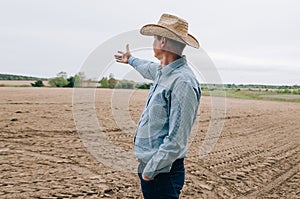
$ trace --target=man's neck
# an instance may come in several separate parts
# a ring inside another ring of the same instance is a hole
[[[170,53],[171,54],[166,54],[162,56],[160,60],[161,64],[161,66],[165,67],[167,65],[175,61],[180,58],[182,57],[176,54]]]

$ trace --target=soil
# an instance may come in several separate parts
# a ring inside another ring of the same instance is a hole
[[[120,171],[105,164],[105,162],[98,161],[84,145],[73,117],[74,112],[72,103],[73,89],[61,88],[10,88],[2,87],[0,93],[0,198],[142,198],[139,181],[135,173]],[[191,141],[185,161],[186,179],[180,198],[300,198],[299,178],[300,122],[300,103],[226,98],[226,116],[222,118],[225,122],[220,136],[212,151],[204,157],[199,156],[200,148],[211,121],[211,97],[204,96],[201,100],[201,105],[193,133],[194,137]],[[97,89],[95,95],[95,108],[100,128],[100,132],[105,134],[109,142],[129,152],[133,150],[133,140],[135,128],[144,106],[148,90],[119,90],[118,104],[127,104],[127,108],[121,109],[112,105],[113,90],[107,89]],[[131,119],[121,124],[115,121],[116,114],[126,114],[128,110]],[[128,103],[123,97],[131,95]]]

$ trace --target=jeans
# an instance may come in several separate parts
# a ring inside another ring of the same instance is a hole
[[[141,183],[141,188],[143,193],[144,199],[178,199],[180,194],[180,192],[184,184],[185,174],[184,163],[183,159],[177,159],[172,165],[172,167],[169,173],[161,173],[155,176],[153,181],[146,181],[142,179],[142,173],[145,165],[142,163],[139,164],[138,173]]]

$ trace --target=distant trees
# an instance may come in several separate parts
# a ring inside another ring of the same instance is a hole
[[[87,78],[83,72],[78,73],[73,76],[67,76],[67,73],[62,71],[57,74],[56,77],[48,79],[42,78],[23,76],[3,74],[0,74],[0,80],[34,80],[34,82],[29,84],[33,87],[43,87],[45,86],[43,81],[48,81],[48,85],[46,86],[55,87],[91,87],[109,88],[113,89],[115,88],[118,89],[149,89],[151,85],[150,83],[137,83],[133,81],[127,80],[120,80],[116,79],[112,73],[108,77],[104,77],[99,81],[98,81],[91,79],[87,79]]]
[[[110,74],[108,78],[107,77],[103,77],[99,82],[100,84],[100,88],[109,88],[114,89],[112,88],[123,89],[136,89],[134,88],[143,89],[148,89],[150,88],[150,84],[137,84],[136,82],[128,80],[117,80],[114,76],[113,74]]]
[[[65,72],[61,72],[57,74],[57,77],[53,78],[51,78],[48,82],[51,87],[76,87],[80,85],[80,86],[87,87],[95,87],[97,82],[90,79],[86,79],[83,73],[79,73],[74,76],[69,76],[71,77],[67,78],[67,74]],[[109,78],[105,77],[104,77],[97,83],[100,83],[100,88],[111,88],[111,89],[115,88],[134,89],[136,84],[135,82],[127,80],[117,80],[112,73],[111,75],[110,73]],[[84,83],[81,86],[80,83]]]
[[[56,77],[50,79],[42,78],[28,76],[5,74],[0,74],[0,80],[28,80],[36,82],[30,83],[32,87],[41,87],[45,86],[43,81],[48,81],[49,87],[94,87],[117,89],[149,89],[152,83],[138,83],[133,81],[127,80],[120,80],[116,79],[112,73],[108,77],[104,77],[99,81],[92,79],[88,79],[82,71],[72,76],[67,77],[67,73],[62,71],[58,73]],[[244,92],[245,90],[253,92],[259,91],[260,92],[274,92],[280,94],[289,94],[300,95],[300,85],[269,85],[247,84],[208,84],[202,83],[201,86],[202,90],[210,90],[208,91],[216,90],[219,88],[223,88],[227,90],[233,90],[236,92]],[[8,84],[0,84],[0,87],[5,86],[13,86]],[[25,85],[26,87],[29,83]]]
[[[116,79],[115,79],[113,74],[111,73],[109,76],[109,78],[105,77],[104,77],[99,81],[100,85],[100,88],[111,88],[111,89],[116,87],[119,81]]]
[[[42,80],[38,80],[33,83],[31,83],[31,86],[34,87],[43,87],[44,85]]]
[[[66,78],[66,74],[65,72],[61,72],[57,74],[57,77],[53,78],[48,81],[49,85],[53,87],[66,87],[68,84],[69,83],[67,79]]]
[[[127,80],[119,80],[115,87],[116,88],[130,89],[134,89],[136,84],[135,82]]]
[[[28,76],[17,75],[5,74],[0,74],[0,80],[40,80],[38,79],[44,80],[48,80],[44,78],[40,78]]]
[[[79,85],[82,76],[84,75],[81,73],[79,73],[74,76],[69,76],[71,77],[67,78],[67,73],[65,72],[61,72],[57,74],[57,77],[53,78],[51,78],[48,82],[50,86],[55,87],[75,87]]]
[[[148,83],[143,83],[145,84],[140,84],[136,85],[136,88],[141,89],[150,89],[151,83],[146,84]]]
[[[109,88],[114,89],[112,88],[121,89],[136,89],[134,88],[141,89],[149,89],[151,85],[150,83],[141,83],[139,84],[133,81],[127,80],[118,80],[113,77],[113,76],[108,77],[110,78],[104,77],[99,81],[100,85],[100,88]]]
[[[113,74],[111,73],[110,73],[108,81],[108,85],[110,89],[111,87],[111,89],[116,87],[116,86],[118,82],[119,81],[115,79]]]
[[[68,83],[65,87],[77,87],[80,83],[80,78],[81,80],[80,75],[74,75],[76,76],[71,76],[67,79]]]
[[[118,82],[119,81],[114,78],[109,78],[108,83],[109,88],[111,88],[111,89],[116,87],[116,86]]]
[[[300,95],[300,89],[296,89],[298,90],[294,90],[293,93],[293,94],[297,94]]]
[[[104,77],[98,82],[100,83],[100,87],[103,88],[109,88],[109,85],[108,78]]]

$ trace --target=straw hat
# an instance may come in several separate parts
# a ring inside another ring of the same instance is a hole
[[[142,27],[140,31],[142,35],[152,36],[156,35],[172,39],[179,42],[186,44],[195,48],[199,48],[200,47],[199,43],[196,38],[195,39],[192,35],[188,34],[188,22],[183,19],[173,15],[167,14],[162,14],[158,23],[159,24],[148,24]]]

